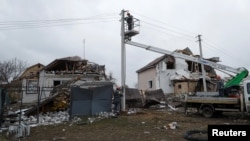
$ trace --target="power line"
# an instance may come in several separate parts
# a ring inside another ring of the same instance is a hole
[[[157,21],[155,22],[160,23],[164,25],[165,27],[172,28],[172,30],[177,30],[174,32],[180,32],[178,33],[182,32],[182,34],[186,34],[186,35],[190,36],[190,34],[195,35],[199,34],[197,33],[188,31],[175,26],[169,24],[165,22],[161,21],[157,19],[154,19],[150,17],[137,13],[136,14],[138,15],[146,18],[147,19],[151,20],[152,21]]]
[[[148,24],[145,26],[149,26],[147,27],[153,29],[153,31],[158,31],[158,32],[174,36],[176,37],[185,39],[193,42],[194,41],[194,37],[190,36],[192,35],[187,36],[171,30],[167,29],[163,27],[159,26],[144,22],[144,23]]]
[[[207,39],[202,42],[207,46],[205,47],[208,47],[213,50],[219,53],[219,54],[223,54],[221,55],[223,56],[231,58],[235,58],[233,59],[234,61],[236,57],[238,61],[239,59],[241,63],[242,62],[245,62],[246,64],[246,60],[242,59],[242,57],[238,57],[238,55],[231,55],[236,53],[232,53],[232,54],[229,52],[224,50],[226,49],[221,49],[220,47],[216,47],[216,45],[214,44],[206,38]]]
[[[171,29],[166,28],[162,26],[161,26],[151,23],[143,21],[141,21],[147,24],[151,25],[160,29],[163,29],[174,33],[182,35],[188,37],[193,37],[191,38],[195,37],[184,33],[183,33],[176,31],[175,31]]]
[[[141,19],[139,18],[141,23],[145,23],[144,24],[148,29],[152,29],[157,32],[162,33],[180,38],[190,41],[194,42],[194,37],[198,34],[194,34],[192,33],[193,35],[189,34],[192,32],[186,32],[182,30],[178,29],[175,27],[161,21],[150,18],[141,14],[137,14],[135,11],[135,15],[139,15],[142,17],[144,17],[144,19]],[[154,21],[154,23],[146,21],[147,20],[143,20],[146,18],[146,19],[150,19],[150,21]],[[140,25],[141,27],[140,26],[141,30],[143,27],[144,26]],[[163,37],[161,36],[160,36],[161,38]],[[133,16],[135,17],[137,16]]]
[[[0,25],[12,24],[29,23],[44,23],[59,22],[69,22],[76,21],[87,20],[100,19],[104,19],[111,16],[114,16],[114,14],[99,14],[101,15],[90,16],[92,17],[80,18],[73,18],[61,19],[45,20],[30,20],[14,21],[0,21]],[[103,16],[103,15],[107,15],[108,16]],[[118,15],[117,18],[119,18]]]
[[[56,24],[48,24],[46,25],[47,24],[43,25],[45,24],[40,25],[42,24],[38,25],[40,24],[32,25],[28,25],[16,26],[0,27],[0,30],[7,30],[20,29],[35,28],[50,27],[65,26],[75,25],[86,24],[101,23],[118,21],[118,18],[117,20],[113,20],[99,21],[91,21],[87,22],[75,23],[69,23],[65,24],[67,23],[63,24],[62,23]]]
[[[192,40],[193,42],[193,37],[195,36],[192,36],[188,33],[194,34],[196,34],[192,32],[188,32],[176,27],[169,24],[163,22],[159,20],[148,17],[141,14],[139,14],[135,12],[132,12],[138,15],[146,18],[151,20],[152,21],[156,21],[156,23],[159,23],[163,25],[164,26],[161,26],[158,24],[148,22],[141,20],[139,20],[146,24],[150,26],[147,27],[153,28],[155,32],[156,31],[167,34],[177,36],[175,37],[183,38],[188,40]],[[231,55],[227,52],[225,52],[225,50],[215,47],[216,45],[209,43],[206,39],[202,42],[206,45],[204,46],[208,46],[214,50],[220,53],[220,54],[224,54],[224,56],[229,56],[230,58],[234,58],[236,57]],[[239,60],[241,59],[243,58],[239,58]]]
[[[222,49],[218,48],[213,45],[209,43],[205,40],[203,42],[206,47],[210,48],[210,49],[215,51],[219,53],[219,54],[228,55],[230,54],[228,54],[224,51]]]
[[[113,16],[113,14],[105,14],[105,17],[102,13],[102,15],[98,15],[90,17],[84,18],[74,18],[64,19],[46,20],[34,20],[16,21],[5,21],[0,22],[0,30],[8,30],[17,29],[34,28],[46,27],[59,26],[72,25],[81,24],[98,23],[109,22],[118,21],[119,19],[119,17],[117,16]]]

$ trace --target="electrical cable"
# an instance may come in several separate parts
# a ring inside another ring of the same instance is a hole
[[[155,28],[155,32],[157,30],[157,31],[161,30],[160,32],[162,32],[166,34],[173,35],[177,37],[186,39],[187,40],[193,41],[193,37],[195,36],[191,36],[188,34],[185,33],[189,33],[196,34],[193,32],[188,32],[176,27],[169,24],[163,22],[159,20],[148,17],[142,14],[136,13],[138,12],[132,12],[138,15],[146,18],[150,20],[151,21],[156,21],[156,23],[159,23],[164,25],[164,27],[162,26],[157,25],[159,24],[153,24],[148,22],[142,21],[143,22],[147,24],[153,26],[151,27]],[[205,46],[209,46],[210,47],[217,52],[219,52],[219,54],[223,54],[224,56],[228,56],[232,58],[233,56],[229,54],[223,50],[219,49],[221,48],[216,48],[215,46],[210,44],[211,43],[208,43],[207,39],[203,41],[203,44],[205,44]],[[165,32],[164,30],[168,31],[169,32]],[[158,30],[157,28],[158,28],[160,29]],[[165,26],[166,25],[168,26]],[[171,34],[172,33],[174,34]]]
[[[0,30],[8,30],[16,29],[35,28],[45,27],[58,26],[70,25],[83,24],[96,23],[111,22],[120,20],[117,18],[119,17],[115,17],[110,14],[106,15],[108,16],[104,16],[98,15],[94,16],[85,18],[76,18],[64,19],[46,20],[35,20],[17,21],[8,21],[0,22]],[[110,17],[111,16],[113,17]],[[82,22],[83,21],[85,22]],[[82,23],[79,23],[80,22]]]
[[[244,61],[247,61],[243,59],[242,58],[237,56],[238,55],[234,56],[236,55],[232,55],[233,53],[230,54],[229,50],[226,51],[221,48],[217,47],[210,41],[206,38],[204,39],[207,39],[203,41],[204,45],[212,50],[216,51],[217,52],[223,56],[231,58],[237,58],[237,60],[241,60],[241,62],[243,62],[248,63]]]
[[[4,27],[0,27],[0,30],[5,30],[20,29],[35,28],[48,27],[63,26],[75,25],[86,24],[101,23],[110,22],[119,21],[117,20],[109,20],[104,21],[92,21],[88,22],[76,23],[66,23],[68,24],[64,23],[66,24],[59,23],[61,24],[57,24],[41,25],[36,24],[38,25],[32,25],[14,26]]]
[[[163,28],[158,28],[154,26],[150,26],[146,25],[147,26],[149,26],[147,27],[153,29],[153,31],[157,31],[165,34],[174,36],[180,38],[184,38],[182,39],[188,40],[193,42],[194,40],[194,38],[191,38],[191,36],[186,37],[188,36],[182,36],[179,34],[178,33],[176,34],[170,33],[173,31],[167,32],[163,30],[161,29]]]
[[[189,34],[187,35],[192,34],[198,35],[196,34],[198,33],[191,32],[177,27],[164,22],[156,19],[151,18],[147,16],[140,14],[136,12],[134,12],[140,16],[144,17],[152,21],[157,21],[155,22],[160,23],[164,25],[168,25],[166,27],[170,28],[169,27],[176,29],[174,30],[179,30],[179,31],[184,33],[185,32]]]
[[[135,12],[136,17],[138,15],[147,19],[150,19],[150,21],[157,21],[153,23],[147,22],[149,21],[141,20],[140,18],[140,21],[146,25],[147,29],[153,29],[153,31],[157,31],[157,32],[166,34],[168,35],[177,37],[179,39],[181,38],[186,40],[194,42],[194,37],[197,35],[190,35],[191,32],[185,32],[185,31],[170,25],[161,21],[150,18],[141,14],[139,14]],[[142,25],[141,28],[143,28]],[[160,36],[161,38],[163,37],[161,36]]]

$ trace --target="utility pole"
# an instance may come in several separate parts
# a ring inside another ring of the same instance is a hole
[[[121,110],[124,111],[126,110],[125,90],[125,86],[126,70],[126,66],[125,68],[126,60],[126,53],[125,46],[124,31],[125,33],[124,29],[125,31],[124,24],[124,15],[125,11],[123,9],[121,12],[121,79],[122,93],[123,95],[121,105],[122,103],[121,108]]]
[[[207,92],[206,79],[206,73],[204,68],[204,64],[202,63],[201,62],[202,72],[203,82],[204,92]],[[202,50],[201,39],[201,35],[198,35],[198,39],[200,51],[200,60],[204,59],[203,58]]]

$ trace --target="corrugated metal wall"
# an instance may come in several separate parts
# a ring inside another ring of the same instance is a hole
[[[104,85],[106,86],[93,87],[89,88],[71,87],[71,99],[70,97],[71,103],[70,112],[69,112],[71,117],[75,116],[94,115],[101,112],[111,112],[112,100],[113,89],[113,85]]]
[[[4,105],[5,105],[7,101],[6,100],[7,93],[6,93],[5,89],[0,88],[0,125],[1,127],[1,123],[2,123],[4,119],[3,120],[4,109]]]

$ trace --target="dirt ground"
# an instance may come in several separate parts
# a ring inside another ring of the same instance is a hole
[[[186,116],[181,108],[176,111],[172,111],[171,109],[141,109],[136,112],[137,113],[129,114],[126,111],[117,117],[103,119],[92,123],[87,123],[87,117],[81,117],[82,121],[77,123],[68,122],[59,124],[33,127],[30,130],[30,136],[23,138],[17,140],[32,141],[188,141],[184,139],[184,135],[187,131],[194,130],[199,130],[203,131],[207,129],[207,125],[212,124],[250,124],[250,117],[241,118],[240,113],[224,113],[217,117],[209,118],[205,118],[195,112],[191,112]],[[2,141],[15,140],[10,137],[7,138],[5,133],[0,133],[0,140]],[[170,129],[169,124],[175,122],[176,122],[176,129]],[[203,137],[206,141],[207,134],[197,135],[195,136],[199,137]]]

